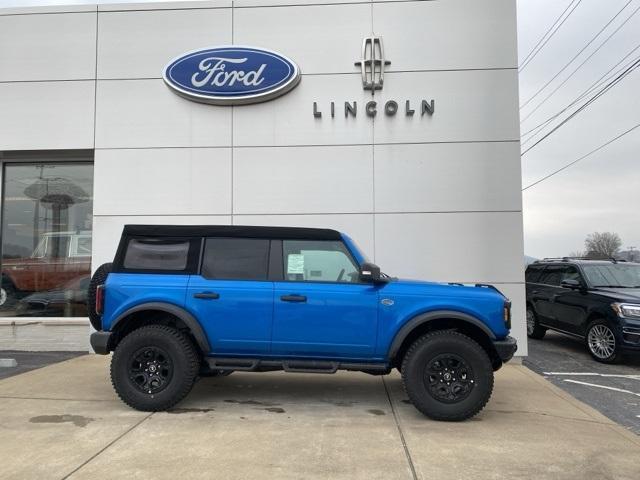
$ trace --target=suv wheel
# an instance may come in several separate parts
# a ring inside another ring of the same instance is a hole
[[[97,268],[90,281],[88,289],[87,304],[88,315],[92,326],[95,330],[100,331],[102,328],[101,315],[95,310],[96,292],[98,286],[103,285],[106,281],[107,277],[112,270],[112,263],[105,263]]]
[[[413,405],[425,415],[435,420],[450,421],[460,421],[474,416],[485,406],[491,396],[494,380],[493,371],[490,359],[482,347],[469,337],[454,331],[437,331],[421,337],[412,344],[404,357],[402,364],[402,376],[405,389]]]
[[[526,315],[527,337],[535,339],[541,339],[545,336],[547,329],[539,324],[537,317],[531,306],[528,306],[526,310]]]
[[[135,330],[125,337],[115,349],[111,364],[111,380],[117,395],[129,406],[142,411],[158,411],[167,410],[182,400],[192,389],[200,364],[198,353],[190,339],[184,334],[175,329],[161,325],[150,325]]]
[[[587,331],[586,341],[587,347],[590,353],[595,360],[604,363],[615,363],[620,360],[621,356],[615,335],[613,331],[605,322],[600,320],[595,322],[590,325]]]

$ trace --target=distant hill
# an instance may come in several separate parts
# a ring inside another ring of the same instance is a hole
[[[537,259],[537,258],[525,255],[524,258],[524,263],[525,265],[529,265],[529,264],[534,262],[539,259]]]

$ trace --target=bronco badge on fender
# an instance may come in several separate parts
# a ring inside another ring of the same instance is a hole
[[[172,60],[163,70],[163,77],[167,85],[176,93],[190,100],[219,105],[236,105],[263,102],[287,93],[300,82],[300,72],[298,67],[293,61],[282,55],[269,50],[243,46],[220,46],[190,52]]]

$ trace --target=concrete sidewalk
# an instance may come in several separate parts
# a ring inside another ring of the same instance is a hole
[[[116,398],[108,378],[108,357],[84,356],[0,381],[0,479],[218,478],[227,479],[487,479],[637,479],[640,439],[520,365],[507,366],[498,372],[493,398],[487,408],[475,418],[463,423],[440,423],[423,418],[406,400],[398,373],[383,378],[354,373],[323,375],[237,373],[225,378],[201,380],[190,396],[171,413],[148,414],[129,409]]]

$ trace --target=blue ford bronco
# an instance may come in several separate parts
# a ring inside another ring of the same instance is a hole
[[[493,286],[432,283],[391,278],[370,262],[347,235],[329,229],[243,226],[176,226],[126,225],[114,261],[99,267],[92,278],[88,293],[91,324],[96,330],[91,336],[91,345],[98,355],[112,352],[111,381],[119,397],[133,408],[145,411],[168,410],[184,398],[199,376],[223,376],[235,371],[274,371],[326,373],[348,370],[383,376],[395,368],[400,370],[408,398],[418,410],[432,419],[455,421],[467,419],[480,411],[488,401],[493,390],[494,372],[513,356],[517,342],[509,335],[511,317],[510,302]]]

